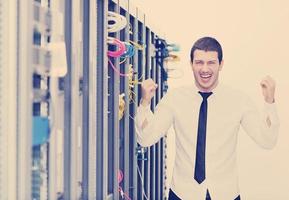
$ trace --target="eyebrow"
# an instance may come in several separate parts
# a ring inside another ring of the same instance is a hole
[[[195,60],[195,62],[206,62],[203,60]],[[217,62],[217,60],[208,60],[210,61],[206,61],[209,62]]]

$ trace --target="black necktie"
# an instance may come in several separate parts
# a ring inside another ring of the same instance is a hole
[[[203,99],[202,103],[201,103],[199,115],[198,128],[197,142],[196,155],[195,166],[194,177],[196,181],[200,184],[201,183],[205,180],[205,160],[206,140],[206,135],[207,115],[207,99],[212,93],[213,92],[203,93],[204,92],[199,92]]]

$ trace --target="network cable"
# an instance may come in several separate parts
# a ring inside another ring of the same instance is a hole
[[[137,169],[139,176],[141,180],[142,188],[142,196],[143,194],[146,199],[146,200],[150,200],[149,199],[146,194],[145,191],[143,182],[145,181],[143,179],[138,165],[137,164]]]
[[[108,31],[109,33],[116,32],[117,32],[123,29],[127,26],[127,21],[125,17],[115,12],[109,11],[108,12]],[[114,22],[112,23],[109,22]]]
[[[135,54],[135,50],[134,46],[127,42],[124,42],[126,48],[125,52],[121,55],[122,60],[123,58],[122,62],[121,60],[119,64],[123,64],[127,59],[128,58],[133,57]]]
[[[138,43],[131,40],[129,40],[130,43],[135,46],[138,50],[143,50],[141,51],[145,50],[146,46],[147,45],[142,44],[142,45]]]
[[[126,105],[125,102],[124,98],[125,94],[123,93],[119,95],[119,120],[121,120],[123,118],[125,109],[126,106],[124,105]]]
[[[126,49],[125,44],[121,41],[117,39],[112,37],[108,37],[107,39],[107,43],[112,45],[116,45],[118,48],[118,50],[114,51],[108,51],[107,54],[109,57],[117,58],[121,56],[125,53]],[[110,59],[108,59],[108,61],[110,65],[116,73],[120,76],[129,76],[129,74],[121,73],[114,65]]]
[[[136,85],[143,83],[139,80],[143,77],[141,76],[138,80],[134,80],[134,75],[138,73],[134,72],[133,67],[130,63],[129,68],[129,73],[128,71],[129,77],[129,86],[133,88],[135,84]]]
[[[125,53],[126,49],[126,47],[124,43],[124,42],[121,41],[116,38],[110,37],[107,38],[107,43],[112,45],[116,45],[118,48],[118,50],[114,51],[110,51],[110,50],[107,52],[108,56],[116,58],[121,56]]]
[[[134,75],[138,73],[134,72],[133,67],[131,64],[129,67],[128,85],[129,83],[129,102],[132,103],[136,103],[135,99],[136,95],[134,91],[133,90],[135,85],[138,85],[143,83],[139,80],[143,77],[138,78],[138,80],[134,80]]]
[[[128,42],[124,42],[126,50],[125,51],[121,56],[122,57],[131,57],[135,55],[135,49],[133,45]]]
[[[129,73],[125,74],[126,73],[121,73],[114,65],[110,59],[108,59],[108,61],[110,65],[113,69],[119,76],[128,77],[129,75]]]
[[[129,25],[129,34],[133,35],[131,34],[133,34],[132,26],[130,22]]]
[[[119,191],[121,195],[122,198],[127,200],[131,200],[131,199],[128,194],[124,192],[121,186],[119,184]],[[118,183],[120,184],[122,181],[124,176],[122,171],[120,169],[118,172]]]

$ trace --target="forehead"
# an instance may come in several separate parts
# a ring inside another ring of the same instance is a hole
[[[194,52],[194,60],[218,60],[218,55],[217,51],[207,51],[196,49]]]

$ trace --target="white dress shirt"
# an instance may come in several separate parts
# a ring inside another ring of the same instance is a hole
[[[154,113],[150,110],[150,106],[139,105],[136,116],[136,126],[137,140],[140,145],[145,147],[155,144],[160,138],[164,136],[172,124],[176,135],[176,153],[173,173],[171,187],[175,194],[183,200],[205,200],[206,191],[208,188],[212,200],[234,200],[239,194],[238,177],[236,159],[236,151],[238,132],[241,124],[247,134],[259,145],[264,148],[270,149],[276,144],[279,126],[279,121],[275,104],[264,103],[264,107],[263,112],[259,112],[256,106],[244,93],[219,83],[208,100],[207,130],[206,135],[206,180],[200,184],[195,181],[194,176],[199,111],[202,100],[197,88],[194,84],[170,90],[160,101],[156,107]],[[271,124],[269,127],[266,120],[269,117]]]

